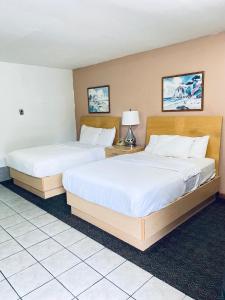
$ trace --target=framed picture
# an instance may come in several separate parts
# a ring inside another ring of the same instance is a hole
[[[91,113],[110,113],[110,89],[109,85],[107,85],[105,86],[91,87],[87,89],[88,97],[88,112]]]
[[[204,89],[204,73],[202,70],[201,72],[197,72],[177,75],[164,77],[162,79],[162,112],[181,111],[203,111]]]

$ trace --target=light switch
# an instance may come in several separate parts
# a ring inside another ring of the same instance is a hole
[[[23,109],[19,109],[19,113],[20,115],[24,115],[24,110]]]

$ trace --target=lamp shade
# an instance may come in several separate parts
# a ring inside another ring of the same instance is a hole
[[[138,125],[140,123],[139,118],[139,112],[137,111],[130,111],[132,110],[123,112],[122,117],[122,125]]]

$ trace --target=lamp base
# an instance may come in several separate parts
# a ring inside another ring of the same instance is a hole
[[[136,146],[136,139],[133,133],[132,128],[133,127],[129,126],[127,134],[125,140],[125,145],[128,146]]]

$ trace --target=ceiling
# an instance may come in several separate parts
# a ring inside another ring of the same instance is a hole
[[[3,61],[72,69],[89,65],[135,53],[153,49],[203,36],[217,33],[225,30],[225,0],[219,0],[0,0],[0,61]]]

